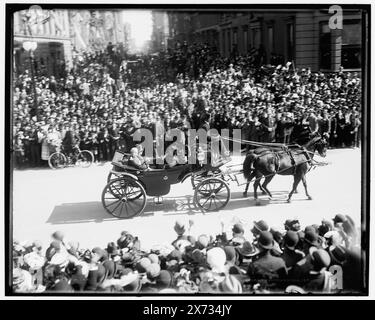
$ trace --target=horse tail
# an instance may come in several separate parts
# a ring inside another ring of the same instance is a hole
[[[246,155],[243,165],[243,174],[245,179],[249,180],[251,174],[253,170],[252,167],[252,165],[254,162],[258,157],[255,153],[251,152]]]

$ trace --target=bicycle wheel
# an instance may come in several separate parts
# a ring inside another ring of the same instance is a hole
[[[56,153],[51,154],[48,160],[48,163],[51,169],[57,169],[64,168],[67,164],[67,159],[65,155],[63,153],[59,152],[54,152]]]
[[[78,154],[76,164],[83,168],[85,168],[90,167],[94,160],[94,156],[91,151],[86,150],[83,150]]]

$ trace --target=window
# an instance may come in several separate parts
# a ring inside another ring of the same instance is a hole
[[[330,30],[327,23],[322,23],[320,26],[320,34],[319,43],[320,51],[319,49],[320,59],[320,68],[323,69],[331,69],[331,35]]]
[[[289,61],[293,61],[294,59],[295,41],[294,23],[288,23],[287,26],[287,60]]]
[[[344,20],[344,23],[342,33],[342,43],[341,60],[341,64],[344,69],[357,68],[361,68],[361,25],[359,20],[355,21],[356,20]]]

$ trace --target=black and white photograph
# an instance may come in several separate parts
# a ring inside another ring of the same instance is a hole
[[[174,296],[345,296],[365,296],[369,294],[370,184],[370,4],[356,4],[199,4],[53,3],[6,3],[5,75],[5,189],[6,295],[13,296]],[[224,304],[221,316],[231,315]]]

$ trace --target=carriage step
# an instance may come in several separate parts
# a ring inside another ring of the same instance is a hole
[[[153,201],[154,199],[154,204],[159,205],[163,204],[163,197],[154,197]]]

